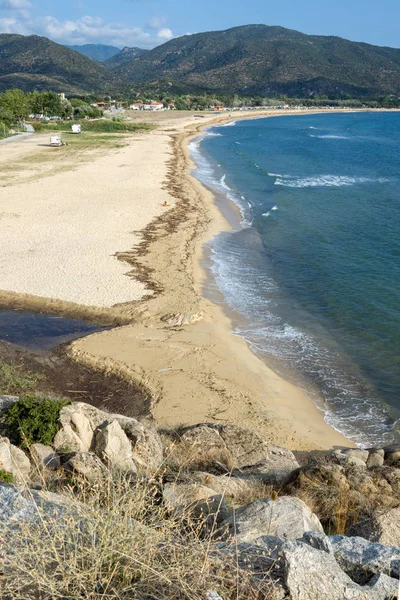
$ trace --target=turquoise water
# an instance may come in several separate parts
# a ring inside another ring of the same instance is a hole
[[[196,175],[227,203],[234,201],[241,209],[243,221],[237,229],[219,234],[210,242],[211,268],[216,285],[228,306],[236,311],[235,332],[245,338],[253,349],[280,372],[291,373],[306,386],[324,412],[328,422],[357,442],[366,444],[400,442],[400,112],[287,116],[238,122],[212,129],[190,147],[197,166]]]

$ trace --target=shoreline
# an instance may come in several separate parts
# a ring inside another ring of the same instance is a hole
[[[67,352],[74,361],[120,377],[149,390],[153,397],[151,412],[160,427],[170,427],[207,421],[237,424],[257,431],[270,443],[298,450],[306,450],[355,445],[325,422],[322,413],[300,388],[279,376],[251,351],[246,342],[232,333],[231,321],[222,308],[203,297],[202,290],[206,275],[202,264],[205,241],[231,226],[217,205],[212,193],[191,174],[192,166],[188,145],[204,129],[227,121],[282,116],[339,112],[366,112],[345,110],[284,111],[221,115],[166,115],[163,126],[146,137],[154,148],[167,142],[169,151],[162,156],[163,166],[156,165],[152,173],[146,172],[141,183],[144,191],[158,180],[158,201],[168,197],[169,208],[151,219],[145,227],[136,231],[130,251],[116,251],[114,255],[145,289],[145,296],[101,309],[56,300],[5,292],[0,292],[0,306],[6,306],[7,296],[22,307],[38,311],[49,310],[70,316],[95,313],[99,321],[115,319],[112,324],[123,325],[112,330],[91,335],[72,343]],[[140,152],[136,151],[137,172],[141,173]],[[136,142],[132,139],[127,148],[133,148]]]
[[[214,195],[192,175],[193,164],[188,145],[205,128],[231,120],[231,116],[226,116],[179,133],[172,141],[174,153],[169,172],[169,192],[182,202],[186,186],[192,189],[201,216],[194,231],[188,232],[186,243],[193,254],[187,253],[184,268],[188,293],[184,299],[179,293],[179,313],[175,308],[173,298],[169,298],[171,311],[165,314],[165,286],[161,284],[156,298],[138,304],[141,324],[95,335],[73,343],[69,354],[76,360],[111,369],[122,368],[123,375],[143,384],[149,388],[156,399],[151,410],[157,424],[170,427],[210,420],[240,424],[258,431],[270,442],[297,450],[355,445],[325,422],[323,414],[301,388],[278,375],[252,352],[244,340],[232,334],[231,321],[223,309],[203,297],[202,290],[206,276],[202,263],[204,256],[204,243],[219,232],[230,229],[230,225],[215,203]],[[141,264],[151,266],[157,253],[154,246],[163,248],[171,259],[171,244],[166,248],[157,237],[148,236],[138,254]],[[205,362],[194,369],[192,353],[200,355]],[[261,114],[242,115],[245,119],[279,115]],[[210,335],[220,345],[221,352],[209,344]],[[193,213],[193,205],[186,199],[188,214]],[[182,187],[176,185],[182,175],[186,180]],[[180,164],[176,170],[172,168],[175,157]],[[182,389],[186,386],[188,398],[182,397]]]

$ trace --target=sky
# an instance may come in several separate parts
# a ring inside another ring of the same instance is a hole
[[[198,32],[223,29],[248,24],[262,23],[268,25],[278,25],[310,34],[335,35],[355,41],[361,41],[378,45],[400,48],[400,0],[271,0],[64,0],[0,0],[0,33],[35,34],[45,36],[59,43],[72,44],[100,43],[120,47],[124,46],[150,48],[161,44],[175,37]]]

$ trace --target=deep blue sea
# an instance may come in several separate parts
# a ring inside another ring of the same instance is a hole
[[[232,231],[222,232],[209,242],[212,278],[228,307],[234,311],[234,332],[247,340],[251,348],[277,371],[299,382],[313,398],[330,424],[361,445],[400,442],[400,113],[384,112],[287,116],[240,121],[210,129],[190,145],[196,165],[195,175],[213,191],[228,209],[233,201],[241,209],[242,221]]]

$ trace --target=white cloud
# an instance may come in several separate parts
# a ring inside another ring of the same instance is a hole
[[[32,4],[30,1],[26,0],[3,0],[0,5],[0,9],[1,8],[5,10],[24,10],[32,8]]]
[[[76,20],[60,20],[51,16],[36,19],[28,14],[23,15],[21,10],[16,18],[0,18],[0,30],[6,33],[35,34],[48,37],[56,42],[70,44],[103,43],[119,46],[134,46],[151,48],[173,37],[172,30],[165,28],[161,28],[149,33],[138,27],[129,27],[116,23],[105,23],[100,17],[86,16]],[[7,0],[7,2],[21,2],[25,0]]]
[[[157,32],[157,36],[161,39],[167,40],[172,38],[174,37],[173,33],[170,29],[166,28],[162,28]]]

